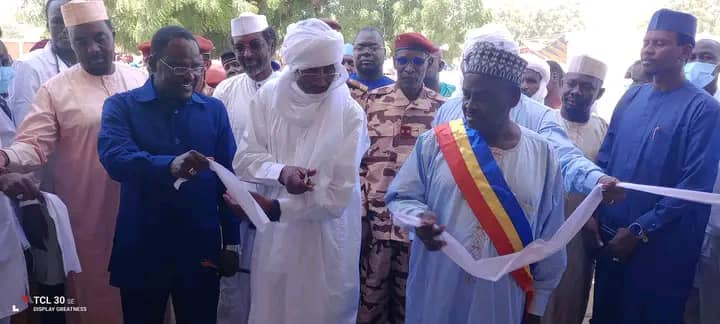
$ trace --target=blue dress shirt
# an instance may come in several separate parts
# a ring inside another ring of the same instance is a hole
[[[99,158],[109,175],[121,184],[121,198],[112,253],[110,262],[111,284],[118,287],[143,287],[160,284],[174,271],[197,268],[203,260],[216,261],[223,244],[237,244],[239,240],[239,221],[225,205],[222,196],[226,189],[212,171],[204,170],[176,190],[172,185],[177,179],[170,174],[170,164],[177,156],[193,149],[230,169],[236,146],[225,107],[219,100],[196,93],[184,103],[180,104],[163,101],[158,97],[151,78],[142,87],[109,97],[104,104],[98,146]]]

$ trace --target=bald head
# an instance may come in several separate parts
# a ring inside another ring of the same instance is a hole
[[[694,61],[717,65],[720,64],[720,42],[714,40],[708,39],[702,39],[697,41],[695,46],[690,57],[690,62],[696,62]]]

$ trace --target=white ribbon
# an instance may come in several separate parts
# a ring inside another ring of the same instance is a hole
[[[262,209],[257,203],[247,189],[245,189],[242,182],[231,172],[218,163],[213,160],[209,160],[209,169],[215,172],[225,186],[228,194],[232,197],[235,202],[239,203],[247,215],[258,231],[262,230],[265,224],[270,223],[269,219]],[[176,190],[178,190],[182,184],[191,180],[180,178],[175,181],[173,185]]]
[[[481,279],[496,281],[513,271],[551,256],[565,247],[582,228],[602,201],[602,190],[599,184],[591,192],[581,203],[566,220],[549,241],[538,239],[532,242],[521,251],[506,255],[476,260],[456,239],[444,231],[439,237],[447,243],[442,249],[442,252],[469,274]],[[270,222],[267,216],[251,195],[243,186],[241,181],[232,173],[214,161],[210,161],[210,169],[217,173],[232,198],[239,203],[257,229],[261,231]],[[705,204],[720,205],[720,194],[654,186],[642,185],[622,182],[617,185],[626,189],[638,191]],[[395,214],[393,218],[397,225],[408,227],[417,227],[421,226],[420,218],[414,216]]]
[[[569,243],[572,239],[582,228],[602,201],[602,189],[598,184],[565,221],[549,241],[538,239],[532,242],[521,251],[501,256],[475,260],[465,248],[454,238],[445,231],[439,237],[448,244],[441,249],[446,255],[468,273],[478,278],[492,281],[496,281],[507,274],[515,270],[547,258],[560,250]],[[618,186],[627,189],[644,192],[701,203],[720,205],[720,194],[714,194],[710,193],[663,187],[651,186],[628,183],[619,183]],[[420,219],[414,216],[402,215],[393,215],[396,224],[412,227],[417,227],[421,225]]]

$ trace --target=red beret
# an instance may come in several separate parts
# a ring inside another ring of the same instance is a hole
[[[433,44],[430,40],[420,33],[416,32],[410,32],[404,33],[398,35],[395,40],[395,49],[411,49],[422,50],[432,54],[438,51],[438,47]]]
[[[199,48],[201,54],[206,53],[210,53],[214,48],[214,44],[209,40],[199,35],[194,35],[198,44]]]
[[[332,19],[326,18],[319,18],[320,20],[324,22],[334,30],[340,32],[342,31],[342,28],[340,24],[336,21]]]
[[[206,75],[206,83],[212,87],[215,87],[222,81],[226,78],[226,73],[222,65],[216,61],[213,61],[211,67],[207,70]]]
[[[144,58],[145,57],[149,57],[151,53],[151,43],[150,41],[146,41],[141,43],[137,46],[137,49],[141,51]]]

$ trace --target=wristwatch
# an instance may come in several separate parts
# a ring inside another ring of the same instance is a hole
[[[649,240],[641,224],[640,224],[636,222],[634,223],[633,223],[628,226],[628,230],[636,237],[641,240],[645,243]]]

